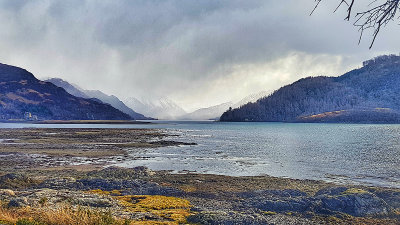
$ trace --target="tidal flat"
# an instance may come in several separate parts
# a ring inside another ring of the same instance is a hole
[[[174,134],[162,129],[93,129],[27,128],[23,129],[0,129],[0,224],[104,224],[400,224],[400,189],[366,186],[342,185],[320,181],[283,178],[267,176],[254,176],[240,177],[193,173],[175,174],[165,171],[153,171],[145,167],[124,168],[114,167],[113,164],[132,159],[129,152],[146,148],[156,148],[168,146],[195,145],[195,143],[181,141],[170,141]]]

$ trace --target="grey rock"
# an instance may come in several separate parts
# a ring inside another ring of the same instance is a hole
[[[72,178],[59,178],[57,179],[50,179],[46,180],[40,184],[38,188],[46,188],[58,190],[61,189],[66,189],[66,187],[68,187],[72,186],[76,183],[76,179]]]
[[[247,192],[240,194],[241,197],[246,199],[244,203],[250,207],[254,207],[265,211],[284,212],[304,212],[308,210],[312,203],[311,199],[307,197],[306,193],[296,190],[263,190],[251,192]]]
[[[303,197],[307,196],[307,194],[298,190],[288,189],[284,190],[261,190],[249,192],[245,192],[240,194],[241,197],[247,198],[264,196],[275,197]]]
[[[349,189],[346,187],[331,187],[329,188],[325,188],[318,191],[315,195],[316,196],[327,195],[331,196],[335,195],[339,195]]]
[[[15,198],[12,198],[9,202],[7,206],[10,207],[22,207],[27,205],[28,203],[28,201],[26,197],[19,197]]]
[[[321,209],[317,211],[325,213],[332,213],[339,212],[348,214],[359,217],[365,216],[369,216],[386,215],[390,211],[390,207],[385,201],[371,193],[360,193],[356,194],[344,194],[331,196],[325,195],[318,197],[321,201],[320,207],[315,207]]]
[[[307,198],[284,198],[280,199],[276,198],[272,199],[271,200],[260,197],[261,198],[255,198],[248,201],[250,206],[262,210],[266,211],[281,212],[298,212],[302,213],[308,210],[312,204],[311,200]]]
[[[141,166],[142,167],[128,168],[110,167],[103,169],[99,171],[93,171],[88,173],[88,176],[94,178],[113,179],[117,179],[128,180],[137,179],[154,175],[154,172],[149,169],[149,168]]]
[[[183,192],[177,189],[170,187],[164,187],[152,182],[149,182],[141,180],[119,180],[97,179],[82,179],[74,181],[73,180],[57,179],[47,180],[40,184],[38,188],[46,188],[59,190],[63,189],[74,190],[91,190],[100,189],[106,191],[119,190],[123,190],[122,194],[127,195],[158,195],[177,196],[182,195]]]
[[[333,188],[329,188],[318,191],[315,196],[308,196],[304,193],[296,190],[270,190],[241,193],[239,196],[244,198],[244,204],[250,208],[254,208],[265,211],[282,212],[295,212],[305,214],[308,212],[315,212],[328,215],[339,214],[343,213],[358,217],[387,215],[393,208],[389,205],[384,200],[373,193],[365,191],[355,192],[345,192],[349,189],[345,187],[337,187]],[[388,197],[388,193],[386,197],[394,202],[399,199],[400,195],[393,194]]]
[[[105,207],[110,207],[112,206],[112,202],[110,200],[106,199],[97,198],[91,197],[93,198],[87,197],[89,198],[80,198],[73,200],[72,204],[73,203],[77,205],[94,207],[99,208],[97,207],[107,208]]]
[[[271,216],[264,215],[260,213],[250,212],[243,213],[239,212],[232,212],[216,211],[211,212],[202,212],[192,216],[188,217],[188,222],[192,223],[210,225],[242,225],[281,224],[303,224],[305,225],[314,224],[314,222],[308,219],[304,218],[288,216],[280,214],[275,215]]]
[[[394,208],[400,208],[400,191],[398,190],[382,190],[376,191],[378,190],[372,190],[371,192],[375,194],[375,195],[383,200],[389,205]]]

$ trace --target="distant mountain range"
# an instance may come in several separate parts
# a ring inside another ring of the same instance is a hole
[[[135,98],[127,98],[122,101],[115,96],[106,94],[100,91],[83,90],[78,86],[57,78],[41,81],[36,78],[29,72],[21,68],[0,63],[0,120],[36,119],[45,120],[113,120],[149,119],[145,116],[161,119],[189,119],[193,120],[216,119],[222,114],[220,121],[256,121],[291,122],[336,122],[359,123],[400,123],[400,56],[392,55],[378,57],[363,63],[363,67],[351,71],[339,77],[308,77],[281,88],[273,93],[263,92],[249,96],[237,103],[229,102],[188,113],[176,103],[167,98],[155,100],[139,100]]]
[[[281,88],[270,95],[260,99],[254,103],[250,103],[235,109],[226,111],[220,118],[221,121],[263,121],[286,122],[336,122],[359,123],[400,123],[400,56],[392,55],[378,57],[363,63],[363,67],[358,69],[353,70],[339,77],[308,77]]]
[[[72,84],[66,81],[59,78],[52,78],[45,81],[50,82],[56,85],[56,86],[64,88],[67,92],[75,96],[83,98],[89,98],[93,100],[108,104],[117,109],[127,114],[133,118],[137,120],[138,120],[153,119],[151,118],[145,117],[145,116],[141,114],[136,112],[130,108],[126,106],[123,102],[113,95],[108,95],[98,90],[85,90],[79,87],[78,85]]]
[[[182,115],[186,114],[186,111],[173,101],[167,98],[163,98],[155,100],[142,99],[142,100],[133,97],[129,97],[122,100],[126,105],[131,108],[138,112],[156,119],[172,120],[180,118]]]
[[[51,78],[44,80],[44,81],[52,83],[55,85],[64,89],[69,93],[77,97],[86,98],[91,98],[83,92],[85,91],[83,90],[76,85],[74,84],[72,84],[62,79],[58,78]]]
[[[95,100],[79,97],[72,95],[65,90],[49,82],[41,81],[35,78],[33,74],[21,68],[4,64],[0,64],[0,120],[30,119],[51,120],[131,120],[132,117],[111,106]]]
[[[271,92],[265,91],[250,95],[244,98],[240,101],[236,103],[230,102],[223,103],[215,106],[204,108],[199,109],[191,113],[186,114],[180,117],[179,119],[195,120],[219,120],[220,116],[231,107],[232,108],[237,108],[248,103],[254,102],[263,97],[267,96]]]
[[[202,108],[190,113],[181,116],[179,119],[186,120],[218,120],[220,115],[233,105],[233,103],[231,102],[226,102],[228,103],[224,103],[217,105],[205,108]]]
[[[262,92],[248,96],[236,103],[228,102],[215,106],[199,109],[191,113],[187,113],[183,108],[173,101],[167,98],[163,98],[155,100],[150,100],[146,99],[140,100],[134,97],[126,98],[122,101],[115,96],[106,94],[97,90],[85,90],[76,85],[59,78],[51,78],[46,80],[46,82],[50,82],[65,89],[69,93],[78,97],[90,99],[108,104],[121,111],[129,115],[133,118],[141,120],[150,119],[154,118],[168,120],[180,119],[189,120],[207,120],[211,119],[218,120],[221,114],[231,107],[235,108],[250,102],[254,102],[261,97],[268,95],[269,92]],[[152,117],[145,117],[143,114],[147,115]]]

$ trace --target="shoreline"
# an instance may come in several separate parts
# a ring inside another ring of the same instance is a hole
[[[51,161],[50,165],[45,164],[40,167],[33,167],[39,169],[53,169],[58,167],[65,168],[65,167],[72,168],[86,167],[86,169],[113,166],[129,159],[127,150],[147,148],[155,148],[173,146],[197,145],[196,143],[177,141],[170,141],[163,140],[167,137],[175,136],[175,134],[170,134],[167,129],[159,128],[115,128],[111,129],[103,128],[0,128],[0,154],[5,155],[36,155],[27,163],[32,163],[37,160],[43,160],[39,155],[44,155],[44,162],[48,162],[59,157],[66,162],[60,166]],[[344,182],[336,182],[332,180],[314,179],[308,179],[272,176],[267,174],[257,175],[244,175],[238,176],[220,173],[202,173],[197,171],[179,170],[154,170],[160,172],[167,172],[171,174],[180,175],[200,174],[240,178],[253,177],[275,177],[279,179],[309,180],[313,181],[331,183],[335,185],[346,185],[371,187],[394,188],[398,188],[396,187],[376,184],[372,183]],[[7,157],[0,157],[0,174],[6,167],[1,164],[8,160]],[[86,162],[77,163],[73,161],[68,162],[68,158],[72,159],[75,157],[79,157],[75,160],[89,160]],[[117,162],[113,161],[116,157],[121,157]],[[96,160],[101,160],[101,163],[96,163]],[[22,167],[21,165],[13,164],[18,167]],[[120,168],[130,168],[122,166]],[[27,162],[23,160],[22,164]],[[30,169],[29,166],[24,169]]]
[[[52,210],[64,203],[62,199],[51,197],[55,195],[65,196],[73,200],[71,204],[75,207],[83,207],[88,210],[110,211],[115,218],[124,219],[137,218],[139,222],[150,212],[146,209],[137,210],[136,202],[132,198],[157,198],[156,202],[162,202],[161,198],[168,198],[167,205],[150,211],[152,216],[146,217],[145,224],[188,224],[264,224],[268,223],[287,224],[399,224],[400,216],[398,212],[400,200],[400,189],[358,186],[352,185],[339,185],[319,181],[290,179],[265,176],[237,177],[207,174],[172,174],[166,171],[152,171],[145,167],[127,168],[110,167],[106,169],[100,167],[87,169],[68,168],[53,170],[28,170],[12,173],[0,174],[0,209],[14,201],[27,200],[19,203],[17,208],[32,207],[42,198],[49,199],[44,210]],[[187,201],[190,206],[182,206],[176,214],[170,210],[175,210],[173,202]],[[170,214],[164,215],[162,210],[167,210]],[[132,213],[130,206],[136,208]],[[184,217],[175,218],[183,213]]]
[[[4,121],[0,121],[2,123],[15,123],[34,124],[153,124],[153,122],[148,122],[132,120],[50,120],[34,121],[18,120],[12,121],[8,120],[6,121],[2,120]]]
[[[125,149],[138,150],[145,148],[156,148],[165,146],[190,145],[196,144],[163,140],[172,135],[163,129],[121,129],[73,128],[28,128],[26,129],[0,129],[0,165],[0,210],[18,212],[34,207],[48,211],[55,210],[61,203],[96,211],[110,211],[114,219],[121,220],[144,221],[149,223],[170,224],[192,223],[201,224],[264,224],[269,223],[286,224],[395,224],[400,222],[400,188],[371,187],[360,185],[343,185],[313,180],[304,180],[266,176],[243,176],[239,177],[210,174],[189,173],[175,174],[168,171],[153,171],[145,167],[123,168],[108,166],[110,161],[126,160],[130,157]],[[144,206],[147,201],[165,202],[164,206]],[[86,158],[91,163],[74,165],[77,158]],[[48,199],[46,204],[37,204],[42,199]],[[0,223],[7,222],[0,217]],[[66,196],[61,199],[53,196]]]

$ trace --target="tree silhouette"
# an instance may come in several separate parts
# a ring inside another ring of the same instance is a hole
[[[400,17],[397,16],[400,9],[400,0],[370,0],[367,10],[355,13],[355,19],[354,26],[359,27],[360,35],[359,44],[363,35],[364,31],[369,30],[373,30],[373,38],[369,48],[372,48],[378,35],[382,28],[386,26],[389,23],[400,19]],[[361,2],[361,0],[338,0],[340,1],[335,11],[336,12],[341,6],[345,6],[347,9],[347,15],[344,19],[349,21],[353,14],[354,5]],[[316,10],[319,5],[323,0],[315,0],[316,4],[311,14]]]

